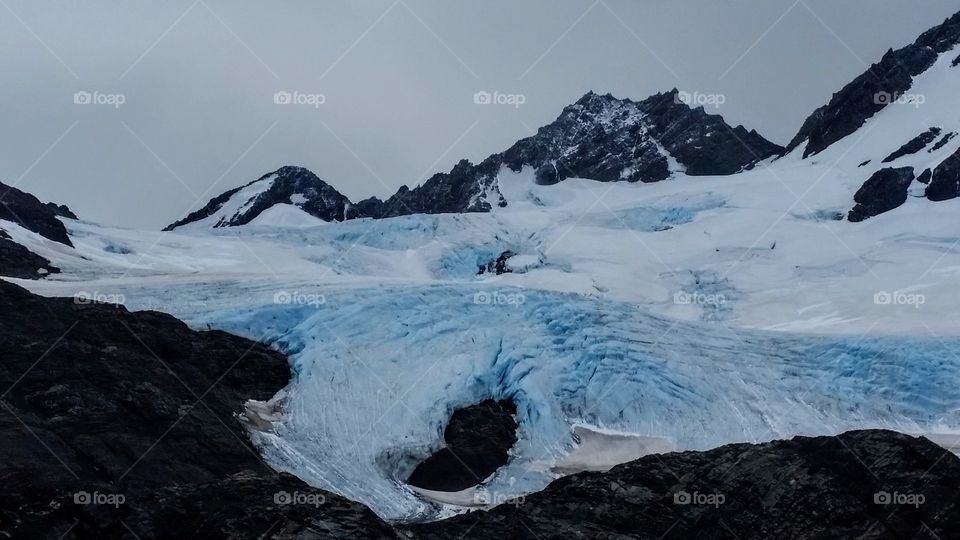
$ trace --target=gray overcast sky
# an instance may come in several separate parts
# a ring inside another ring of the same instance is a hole
[[[244,0],[98,1],[2,0],[0,4],[0,114],[0,179],[46,199],[69,204],[82,218],[114,225],[155,228],[168,224],[217,194],[286,164],[305,165],[354,200],[372,195],[387,196],[402,184],[415,185],[464,157],[476,161],[501,150],[557,116],[562,108],[590,89],[636,99],[672,88],[726,96],[719,113],[784,145],[807,114],[891,47],[901,47],[960,8],[954,0],[671,0],[511,0],[457,1],[447,0],[281,1]],[[472,96],[479,90],[525,95],[523,106],[476,106]],[[124,95],[121,107],[73,104],[76,91]],[[277,91],[324,95],[322,106],[274,104]]]

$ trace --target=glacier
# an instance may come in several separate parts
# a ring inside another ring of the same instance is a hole
[[[950,67],[953,51],[915,80],[912,92],[925,95],[925,106],[893,105],[876,114],[858,133],[805,160],[797,151],[727,178],[676,176],[654,184],[607,183],[573,177],[551,186],[536,185],[533,170],[503,170],[492,180],[509,205],[483,214],[436,214],[328,223],[283,207],[244,227],[211,230],[194,226],[171,232],[137,231],[66,219],[74,250],[12,224],[3,226],[15,240],[64,270],[44,281],[12,280],[43,295],[122,298],[129,309],[169,311],[196,328],[222,329],[271,344],[289,355],[295,378],[272,402],[250,404],[251,436],[269,465],[363,503],[390,520],[429,520],[465,510],[421,498],[402,481],[418,461],[439,448],[445,423],[454,409],[486,399],[512,399],[518,407],[519,439],[510,462],[484,484],[497,502],[540,489],[557,476],[556,466],[575,450],[577,427],[667,441],[674,450],[701,450],[728,443],[836,433],[859,428],[887,428],[949,440],[960,434],[960,334],[957,330],[960,269],[960,199],[934,203],[923,198],[919,181],[902,207],[860,223],[841,221],[859,187],[881,165],[879,160],[915,136],[921,123],[960,132],[956,99],[960,70]],[[896,164],[926,168],[956,151],[960,137],[940,149],[901,158]],[[516,252],[514,273],[478,275],[478,268],[506,251]]]

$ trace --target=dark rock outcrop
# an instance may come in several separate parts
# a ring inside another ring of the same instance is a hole
[[[786,147],[787,154],[805,142],[804,157],[819,153],[834,143],[855,132],[870,118],[884,108],[897,100],[912,87],[913,78],[927,70],[935,61],[938,54],[948,51],[960,41],[960,13],[957,13],[938,26],[922,34],[914,43],[896,51],[890,50],[875,64],[834,95],[828,104],[818,109],[808,117],[798,133]]]
[[[855,194],[854,201],[858,204],[847,214],[850,222],[859,222],[894,209],[906,202],[908,195],[908,189],[914,178],[913,168],[908,167],[902,168],[887,168],[879,170],[870,177]]]
[[[53,203],[42,203],[32,195],[7,185],[0,183],[0,220],[5,220],[19,225],[25,229],[36,233],[47,239],[73,247],[66,228],[58,217],[77,218],[65,205],[57,205]],[[49,260],[34,253],[25,247],[13,241],[7,232],[0,228],[0,276],[28,279],[39,279],[51,273],[58,273],[59,269],[51,265]]]
[[[919,152],[936,139],[942,130],[936,127],[933,127],[922,133],[908,142],[884,159],[881,163],[889,163],[907,155],[911,155]]]
[[[4,230],[0,229],[0,276],[27,279],[39,279],[51,273],[60,273],[59,269],[51,265],[49,260],[34,253],[23,246],[14,242]]]
[[[61,207],[49,203],[45,204],[40,202],[35,196],[10,186],[0,183],[0,219],[13,222],[48,239],[72,247],[65,225],[57,218],[61,216],[76,218],[65,206]]]
[[[253,342],[218,331],[196,332],[169,315],[153,312],[128,312],[123,306],[88,303],[66,298],[44,298],[0,280],[0,388],[4,389],[0,407],[0,534],[14,538],[118,538],[132,536],[143,538],[222,537],[232,531],[235,538],[264,535],[295,537],[325,537],[324,521],[359,538],[390,538],[390,529],[364,507],[310,487],[295,478],[274,473],[259,459],[236,415],[247,399],[267,400],[290,381],[290,369],[285,356]]]
[[[928,154],[934,152],[940,149],[947,144],[956,136],[956,132],[949,132],[942,137],[935,145],[928,150]]]
[[[508,453],[517,440],[516,408],[513,402],[486,400],[478,404],[455,410],[444,433],[446,447],[437,452],[421,463],[410,476],[408,483],[421,488],[438,491],[460,491],[477,485],[508,462]]]
[[[76,214],[72,212],[68,206],[63,204],[59,205],[55,203],[51,202],[47,202],[46,205],[55,215],[62,217],[76,220],[79,219]]]
[[[925,195],[930,201],[940,201],[952,199],[960,196],[960,148],[954,153],[934,169],[930,182],[926,190]]]
[[[735,444],[704,452],[684,452],[645,457],[603,473],[583,473],[559,479],[542,491],[486,512],[463,515],[441,522],[407,527],[410,539],[448,539],[533,538],[545,540],[576,538],[737,539],[957,538],[960,527],[960,498],[955,491],[960,479],[960,458],[925,439],[880,430],[850,432],[834,437],[802,437],[758,445]]]
[[[244,225],[274,204],[290,202],[290,194],[300,194],[306,202],[298,205],[306,212],[327,221],[361,218],[384,218],[414,214],[485,212],[507,204],[495,180],[503,165],[517,172],[526,166],[536,169],[536,182],[543,184],[555,183],[570,177],[582,177],[602,181],[657,182],[671,176],[668,156],[674,158],[689,175],[728,175],[751,167],[759,161],[780,153],[782,149],[752,130],[728,125],[721,116],[707,114],[702,107],[692,108],[684,103],[676,89],[638,102],[590,92],[564,110],[555,121],[539,129],[535,135],[519,141],[502,153],[491,155],[477,165],[463,159],[448,173],[438,173],[416,188],[402,187],[388,199],[369,198],[354,204],[304,168],[285,167],[258,180],[278,176],[269,190],[256,196],[235,215],[221,217],[213,227]],[[169,230],[215,215],[235,195],[241,192],[241,187],[216,196],[203,208],[165,228]]]
[[[932,176],[932,171],[928,168],[923,171],[917,178],[917,181],[924,184],[928,184]]]

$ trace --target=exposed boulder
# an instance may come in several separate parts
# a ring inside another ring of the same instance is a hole
[[[908,195],[908,189],[914,178],[913,168],[908,167],[902,168],[887,168],[879,170],[870,177],[855,194],[854,201],[858,204],[847,214],[850,222],[859,222],[894,209],[906,202]]]
[[[960,196],[960,148],[957,151],[935,168],[925,194],[928,199],[932,201],[940,201],[952,199]]]
[[[486,400],[478,404],[457,410],[453,414],[444,433],[446,446],[418,465],[407,481],[412,485],[427,490],[455,492],[476,486],[509,461],[508,453],[517,440],[516,408],[513,402]]]

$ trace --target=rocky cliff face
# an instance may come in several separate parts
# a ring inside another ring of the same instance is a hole
[[[728,125],[721,116],[708,114],[701,108],[689,108],[676,90],[636,102],[591,92],[563,110],[557,120],[539,129],[535,135],[517,142],[503,153],[492,155],[477,165],[462,160],[448,173],[439,173],[413,189],[404,186],[387,200],[371,198],[354,204],[304,168],[285,167],[260,179],[256,183],[272,182],[270,188],[250,194],[246,191],[255,183],[220,194],[200,210],[169,226],[167,230],[202,221],[213,227],[244,225],[273,205],[292,202],[308,213],[325,221],[338,221],[355,218],[382,218],[413,214],[484,212],[508,204],[497,187],[496,178],[502,165],[519,172],[526,165],[535,169],[537,182],[546,184],[558,182],[570,177],[582,177],[602,181],[658,182],[682,171],[689,175],[728,175],[753,166],[759,161],[780,153],[782,148],[768,141],[754,131]]]
[[[786,148],[787,154],[805,143],[804,157],[819,153],[841,139],[857,131],[867,120],[886,107],[894,103],[912,87],[914,78],[931,67],[939,54],[948,51],[960,42],[960,12],[948,19],[942,24],[922,34],[914,43],[895,51],[890,49],[882,59],[835,94],[829,102],[812,113]]]
[[[617,99],[612,96],[589,93],[563,111],[556,121],[540,129],[536,135],[518,142],[501,156],[505,164],[517,172],[524,166],[533,166],[537,171],[537,180],[542,183],[553,183],[568,177],[580,177],[603,181],[657,182],[671,175],[670,159],[676,160],[678,168],[692,176],[733,174],[779,152],[782,148],[766,140],[754,131],[748,131],[741,126],[731,127],[720,116],[707,114],[703,108],[691,108],[683,103],[678,91],[674,90],[637,102]]]
[[[67,233],[66,227],[57,217],[61,216],[76,219],[75,215],[65,206],[58,206],[51,203],[41,203],[35,196],[10,186],[0,183],[0,219],[15,223],[50,240],[72,247],[73,245]]]
[[[42,203],[32,195],[10,186],[0,183],[0,220],[11,222],[50,240],[72,247],[72,243],[63,222],[57,217],[78,218],[65,206],[52,203]],[[60,271],[55,267],[50,265],[50,261],[32,252],[25,247],[13,241],[10,235],[0,223],[0,276],[30,279],[37,279]]]

